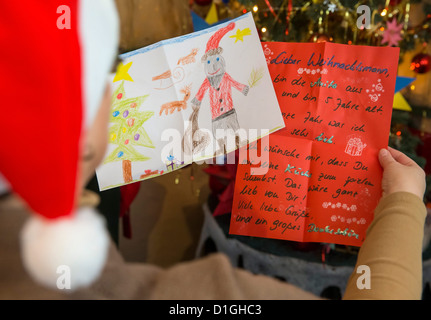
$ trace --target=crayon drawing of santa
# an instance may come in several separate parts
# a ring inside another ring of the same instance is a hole
[[[212,121],[212,130],[213,136],[217,141],[221,152],[224,152],[225,140],[226,134],[229,129],[236,133],[240,128],[235,109],[233,105],[232,92],[232,88],[234,88],[246,96],[249,91],[249,86],[240,83],[234,80],[226,71],[226,62],[222,54],[223,50],[219,45],[222,38],[230,31],[234,29],[236,23],[232,22],[225,27],[220,29],[213,34],[207,42],[206,51],[201,60],[204,66],[206,78],[201,85],[196,95],[191,102],[194,111],[198,111],[205,94],[208,93],[210,102]],[[193,146],[198,147],[201,136],[198,132],[197,135],[193,135]],[[223,138],[216,134],[223,131]]]

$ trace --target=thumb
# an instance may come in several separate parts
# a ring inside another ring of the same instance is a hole
[[[390,163],[396,162],[392,155],[390,153],[387,149],[381,149],[378,156],[379,160],[380,163],[384,170]]]

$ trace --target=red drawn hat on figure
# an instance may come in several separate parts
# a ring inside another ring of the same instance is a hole
[[[221,54],[223,50],[219,45],[219,44],[221,40],[229,31],[233,30],[235,26],[235,22],[230,22],[227,26],[220,29],[215,32],[210,38],[207,43],[206,50],[204,56],[202,57],[202,61],[205,61],[208,56],[217,54]]]

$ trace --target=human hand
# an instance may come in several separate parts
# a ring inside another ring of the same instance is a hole
[[[383,170],[382,188],[384,196],[397,192],[409,192],[415,194],[421,199],[423,199],[426,186],[425,177],[425,173],[419,165],[403,153],[390,147],[387,149],[381,149],[379,153],[379,160]]]

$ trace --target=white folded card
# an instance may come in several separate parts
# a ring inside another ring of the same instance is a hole
[[[100,189],[104,190],[169,173],[193,162],[203,161],[210,162],[217,156],[223,155],[284,127],[284,123],[255,24],[249,13],[231,21],[194,33],[160,42],[122,55],[123,61],[112,80],[112,106],[109,131],[109,144],[103,164],[96,170]]]

